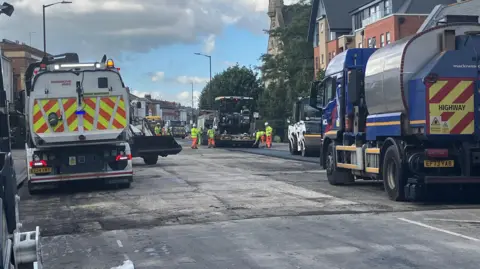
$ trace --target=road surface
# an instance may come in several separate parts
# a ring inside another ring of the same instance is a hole
[[[25,229],[30,229],[37,225],[41,225],[44,263],[44,268],[113,268],[131,260],[136,268],[226,269],[261,268],[344,268],[348,269],[377,268],[448,268],[477,269],[480,262],[480,237],[478,227],[480,216],[478,204],[463,204],[425,205],[406,203],[395,203],[388,200],[378,184],[359,184],[347,187],[331,187],[326,181],[324,172],[314,163],[264,156],[238,151],[202,148],[198,150],[189,149],[185,140],[182,154],[161,159],[157,165],[145,166],[141,159],[134,159],[135,171],[134,183],[130,189],[115,189],[96,186],[81,188],[77,186],[30,197],[24,187],[20,191],[22,198],[20,211]]]

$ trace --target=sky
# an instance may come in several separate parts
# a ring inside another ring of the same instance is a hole
[[[126,85],[137,95],[152,94],[152,97],[181,103],[188,106],[192,105],[192,81],[193,85],[194,106],[197,106],[198,97],[209,78],[209,58],[193,54],[200,53],[211,55],[213,76],[234,64],[253,66],[259,65],[259,57],[266,52],[268,36],[262,31],[269,28],[269,19],[267,15],[268,0],[71,0],[72,4],[59,4],[46,8],[46,22],[47,52],[54,54],[73,52],[78,53],[82,62],[99,61],[104,54],[113,59],[120,71]],[[0,29],[2,38],[24,42],[43,50],[42,5],[54,3],[60,0],[9,0],[16,9],[11,17],[0,15]],[[284,0],[287,5],[295,0]]]

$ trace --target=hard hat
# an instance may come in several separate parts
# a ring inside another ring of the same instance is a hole
[[[191,125],[193,126],[194,129],[196,126],[196,124]]]
[[[267,122],[265,122],[265,126],[268,126],[270,124]]]

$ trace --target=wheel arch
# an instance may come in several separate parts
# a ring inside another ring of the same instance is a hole
[[[322,143],[320,155],[320,163],[323,168],[326,169],[326,161],[324,157],[325,156],[328,149],[330,143],[333,143],[333,141],[331,138],[327,137],[325,137]]]
[[[379,164],[380,170],[380,174],[381,174],[383,167],[383,161],[385,153],[388,148],[389,147],[393,145],[396,146],[400,154],[400,159],[403,166],[404,160],[404,151],[401,145],[402,143],[402,141],[391,137],[389,137],[385,139],[381,147],[380,148],[380,160]]]

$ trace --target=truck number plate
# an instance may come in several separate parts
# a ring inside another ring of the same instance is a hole
[[[454,167],[454,160],[446,160],[436,161],[424,160],[424,167],[429,168],[439,168]]]
[[[31,173],[36,174],[50,173],[52,172],[52,168],[50,167],[41,167],[39,168],[32,168],[30,171]]]
[[[76,156],[70,156],[69,159],[69,165],[71,166],[75,166],[76,164]]]

